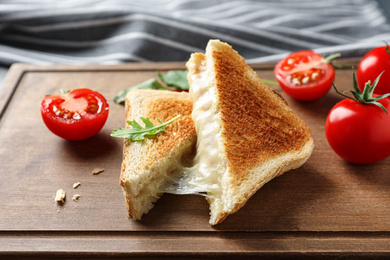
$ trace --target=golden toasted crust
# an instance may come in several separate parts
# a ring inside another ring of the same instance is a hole
[[[165,131],[160,133],[157,138],[153,139],[151,145],[154,152],[153,156],[155,160],[159,160],[159,159],[167,156],[170,151],[177,148],[179,144],[186,140],[190,135],[196,135],[195,130],[191,116],[192,108],[192,100],[182,100],[163,98],[157,99],[149,105],[149,117],[154,124],[158,124],[157,118],[165,122],[177,115],[182,115],[181,117],[165,128]]]
[[[228,165],[233,173],[237,174],[237,179],[242,178],[253,168],[274,157],[290,152],[300,150],[306,142],[311,139],[310,130],[305,124],[287,105],[284,99],[263,83],[240,55],[227,44],[219,44],[211,50],[213,60],[219,99],[224,130],[226,155],[228,159]]]

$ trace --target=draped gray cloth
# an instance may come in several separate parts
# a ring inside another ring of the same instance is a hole
[[[0,2],[0,65],[8,66],[16,62],[38,64],[80,64],[95,63],[112,64],[124,62],[149,61],[186,61],[192,52],[203,52],[209,39],[218,39],[227,42],[251,63],[278,60],[290,52],[305,49],[313,49],[324,55],[339,52],[345,57],[360,57],[369,50],[390,41],[390,26],[380,6],[373,0],[320,0],[316,1],[302,0],[257,0],[235,1],[209,0],[205,1],[185,0],[154,0],[136,1],[114,0],[65,0],[59,1],[37,0],[9,0]]]

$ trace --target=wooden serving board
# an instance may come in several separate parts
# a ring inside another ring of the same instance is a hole
[[[143,221],[135,222],[128,218],[119,182],[123,140],[109,137],[113,129],[124,125],[124,107],[111,101],[119,91],[156,76],[156,72],[174,69],[184,69],[184,63],[135,63],[109,66],[36,66],[19,64],[12,66],[0,90],[0,256],[67,257],[158,257],[179,258],[253,256],[316,257],[349,256],[383,256],[390,253],[390,159],[367,166],[352,165],[339,158],[329,147],[324,132],[324,122],[329,111],[341,98],[332,90],[324,97],[314,102],[300,102],[287,97],[279,88],[273,87],[283,95],[289,104],[311,129],[315,142],[315,148],[311,157],[305,165],[271,181],[255,194],[241,210],[227,218],[223,223],[213,227],[208,224],[209,216],[208,204],[203,197],[192,195],[164,195],[151,212],[143,217]],[[90,88],[100,92],[110,101],[110,115],[101,133],[84,141],[72,142],[63,140],[51,133],[43,123],[40,113],[40,103],[45,95],[55,93],[60,89]],[[351,69],[336,71],[336,83],[340,89],[351,88]],[[263,79],[274,80],[272,64],[252,65]],[[54,203],[55,192],[60,187],[66,191],[67,199],[63,207]],[[105,168],[104,172],[98,175],[91,174],[95,168]],[[75,193],[82,195],[77,203],[71,199]],[[74,190],[72,185],[78,181],[82,184]]]

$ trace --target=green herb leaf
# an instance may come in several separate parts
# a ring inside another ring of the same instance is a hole
[[[136,120],[131,121],[127,121],[127,123],[133,128],[124,128],[120,127],[119,129],[114,129],[112,133],[111,134],[112,137],[122,138],[126,138],[132,141],[138,141],[143,140],[148,136],[155,135],[160,132],[165,130],[165,126],[171,124],[177,119],[181,117],[181,115],[179,115],[164,123],[160,119],[156,119],[159,121],[160,125],[156,125],[156,126],[150,121],[148,117],[140,117],[140,118],[143,122],[145,125],[144,127],[139,124]]]
[[[68,93],[71,91],[69,90],[60,89],[59,92],[59,93],[63,95]]]
[[[166,84],[169,86],[172,86],[181,89],[185,90],[189,89],[189,85],[187,79],[188,70],[172,70],[170,71],[169,71],[164,75],[159,72],[158,73],[159,78]]]
[[[139,84],[129,88],[122,90],[113,98],[114,102],[120,104],[124,104],[126,96],[126,94],[130,91],[134,89],[148,89],[163,90],[167,90],[155,79],[150,79],[148,80],[143,82]]]
[[[261,79],[261,80],[264,84],[276,86],[280,86],[278,82],[276,81],[264,79]]]

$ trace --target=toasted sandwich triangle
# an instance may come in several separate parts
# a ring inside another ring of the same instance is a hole
[[[131,90],[127,95],[125,104],[126,116],[126,121],[137,120],[139,124],[143,124],[139,117],[147,117],[155,124],[159,124],[158,119],[165,122],[180,114],[182,116],[164,129],[166,130],[159,133],[155,136],[141,141],[136,141],[124,140],[123,155],[121,170],[120,183],[125,197],[126,207],[130,216],[136,220],[140,220],[143,215],[147,213],[154,207],[154,203],[162,196],[166,189],[170,184],[170,179],[175,177],[177,168],[182,166],[186,157],[191,157],[196,144],[196,135],[195,130],[191,116],[192,106],[192,102],[188,94],[184,92],[180,93],[171,91],[149,90]],[[126,127],[130,127],[127,123]]]
[[[244,59],[229,45],[216,40],[211,40],[206,47],[206,55],[197,53],[192,55],[187,65],[189,72],[190,93],[194,104],[193,118],[198,136],[198,150],[197,159],[199,164],[211,164],[203,175],[218,175],[216,186],[220,187],[220,191],[214,190],[208,191],[211,214],[210,223],[217,224],[221,222],[230,214],[234,213],[243,206],[252,195],[266,183],[287,171],[300,167],[310,156],[314,145],[309,128],[288,106],[284,99],[277,93],[262,82],[256,73],[246,63]],[[213,138],[207,135],[209,124],[203,122],[205,116],[216,127],[222,130]],[[215,162],[211,162],[212,154],[207,153],[212,147],[220,150],[219,159],[220,165],[214,166]],[[209,106],[204,106],[206,99],[210,99]],[[206,143],[211,144],[208,149]]]

